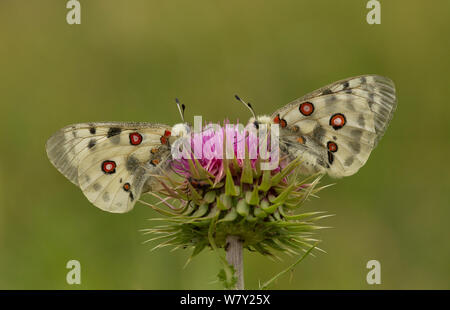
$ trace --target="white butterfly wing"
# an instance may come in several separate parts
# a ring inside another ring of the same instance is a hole
[[[170,126],[145,123],[94,123],[90,124],[78,124],[65,127],[53,135],[47,142],[47,153],[50,160],[57,169],[72,182],[81,188],[88,200],[101,209],[110,212],[120,213],[127,212],[132,209],[152,175],[158,174],[170,154],[170,150],[166,143],[170,133]]]
[[[310,173],[324,170],[332,176],[337,177],[348,176],[357,172],[366,162],[371,152],[385,132],[396,106],[395,85],[390,79],[375,75],[366,75],[339,81],[319,89],[296,100],[275,112],[272,116],[274,122],[279,123],[283,129],[281,133],[281,139],[285,141],[287,152],[292,155],[305,157],[305,164],[310,167],[304,170]]]

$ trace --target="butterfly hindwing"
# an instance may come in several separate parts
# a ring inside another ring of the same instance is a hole
[[[273,122],[281,124],[280,143],[287,153],[294,157],[303,156],[305,173],[312,173],[323,170],[335,177],[349,176],[355,173],[364,165],[373,149],[384,133],[396,107],[396,98],[394,84],[389,78],[373,75],[367,75],[347,79],[339,81],[317,90],[299,99],[276,111],[272,116]]]
[[[159,173],[161,167],[170,154],[170,150],[167,141],[170,131],[170,126],[144,123],[94,123],[90,124],[78,124],[65,127],[50,138],[47,143],[47,153],[50,160],[57,169],[71,181],[80,187],[87,198],[96,206],[105,211],[120,213],[126,212],[132,209],[136,201],[140,196],[144,187],[151,177]]]

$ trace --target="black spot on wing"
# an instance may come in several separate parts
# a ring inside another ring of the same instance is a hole
[[[329,150],[328,153],[328,160],[330,164],[332,164],[334,160],[334,156]]]
[[[90,131],[91,134],[95,134],[96,132],[96,128],[94,127],[90,127],[89,131]]]
[[[96,145],[96,141],[95,139],[91,139],[88,144],[88,148],[91,149]]]
[[[324,90],[323,90],[321,94],[324,95],[332,94],[333,93],[330,89],[326,89]]]
[[[113,127],[109,129],[107,135],[108,138],[115,136],[121,133],[121,128]]]

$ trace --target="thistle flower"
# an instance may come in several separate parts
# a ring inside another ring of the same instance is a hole
[[[277,252],[298,255],[300,251],[308,252],[318,240],[312,237],[314,231],[324,227],[316,225],[316,221],[327,216],[320,212],[297,213],[297,211],[307,199],[322,189],[317,186],[322,175],[314,175],[304,179],[299,179],[297,171],[302,159],[290,161],[282,157],[272,170],[261,170],[262,164],[271,160],[271,158],[264,160],[263,151],[272,155],[269,140],[258,144],[246,130],[230,129],[227,122],[224,127],[211,126],[199,133],[192,133],[183,158],[171,160],[170,169],[159,180],[161,188],[157,193],[150,193],[160,201],[154,204],[141,201],[167,217],[152,220],[167,222],[164,224],[143,231],[157,236],[147,241],[161,241],[154,249],[172,245],[174,249],[183,248],[194,248],[188,261],[208,247],[215,251],[224,265],[219,277],[227,288],[235,287],[243,288],[242,270],[232,262],[228,252],[232,242],[237,242],[238,247],[258,252],[271,258],[278,258]],[[228,263],[218,252],[222,247],[227,251]],[[200,145],[203,152],[202,157],[195,156]]]

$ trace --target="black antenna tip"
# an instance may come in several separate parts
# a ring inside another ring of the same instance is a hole
[[[179,98],[175,98],[175,101],[178,105],[180,103],[178,99]]]
[[[183,104],[181,105],[183,112],[185,109],[185,104]]]
[[[248,107],[252,109],[252,107],[250,103],[247,103]]]
[[[235,98],[239,101],[241,101],[240,97],[237,95],[235,95]]]

